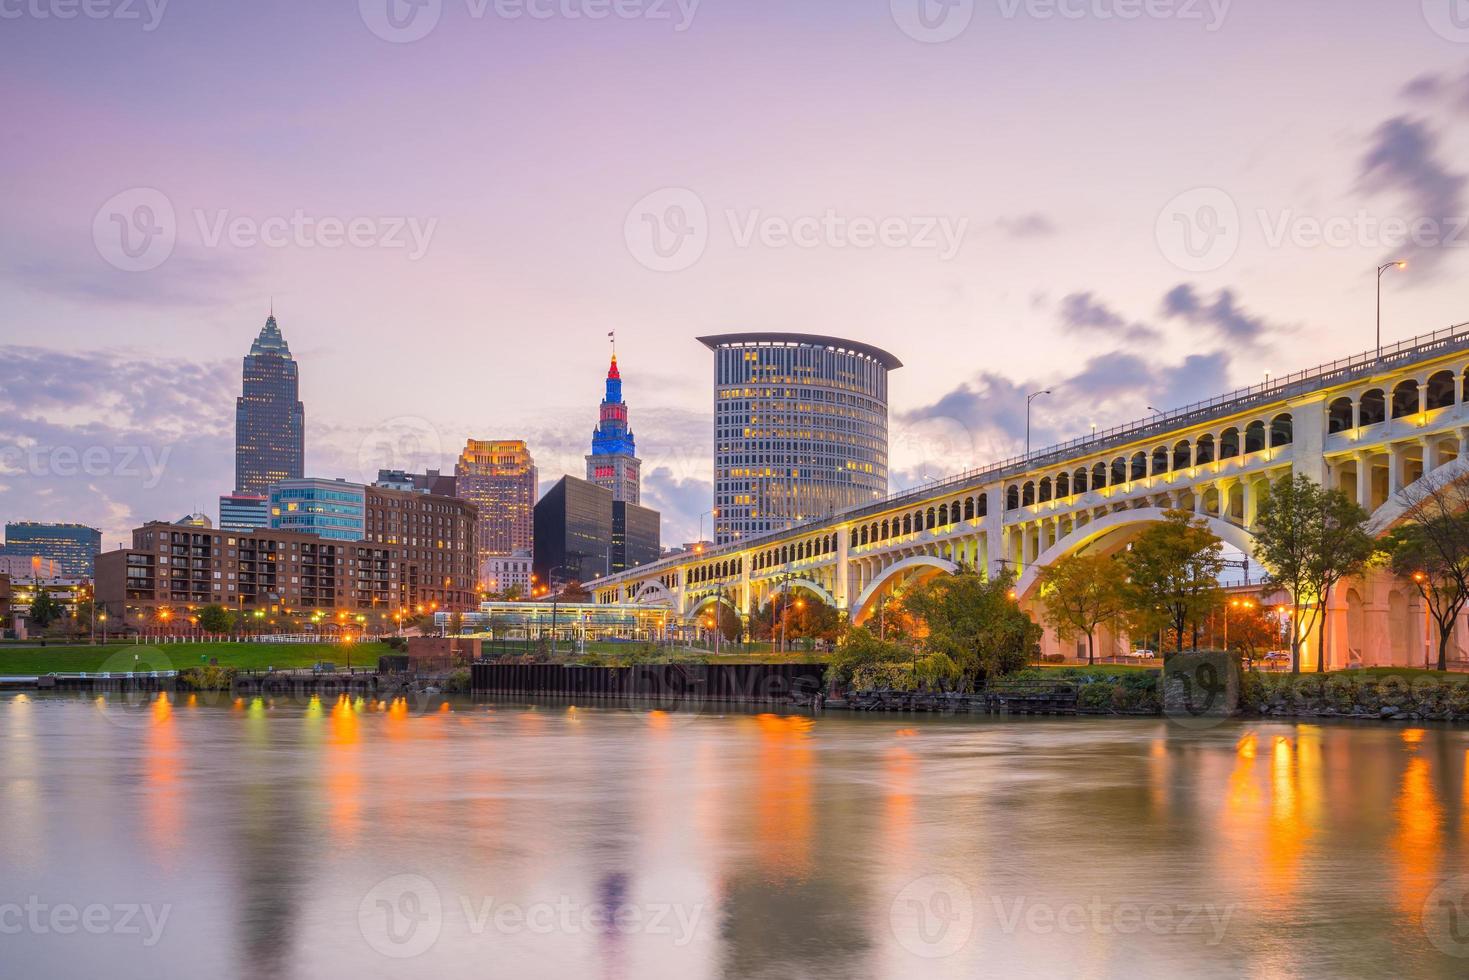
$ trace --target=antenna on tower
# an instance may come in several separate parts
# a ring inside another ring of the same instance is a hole
[[[609,331],[607,335],[611,345],[613,358],[615,359],[616,353],[615,330],[613,331]]]

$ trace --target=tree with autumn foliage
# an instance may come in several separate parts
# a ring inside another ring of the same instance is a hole
[[[1040,592],[1046,623],[1055,630],[1059,638],[1066,641],[1082,634],[1087,638],[1088,664],[1095,664],[1095,634],[1099,628],[1117,623],[1127,609],[1123,587],[1126,571],[1116,559],[1108,556],[1079,554],[1061,558],[1039,572]]]

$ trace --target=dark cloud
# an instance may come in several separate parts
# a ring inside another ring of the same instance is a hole
[[[70,353],[18,346],[0,347],[0,511],[8,519],[81,522],[103,529],[106,547],[115,547],[134,526],[153,519],[175,519],[197,509],[213,514],[217,495],[230,489],[233,481],[233,383],[228,365],[144,357],[121,351]]]
[[[1384,259],[1417,256],[1420,267],[1435,267],[1447,254],[1438,241],[1454,233],[1465,214],[1465,175],[1452,171],[1440,157],[1439,135],[1424,120],[1398,116],[1384,122],[1373,132],[1359,168],[1358,184],[1367,193],[1397,195],[1404,203],[1408,213],[1403,215],[1411,226],[1425,220],[1437,223],[1441,231],[1425,240],[1412,241]]]
[[[1427,73],[1416,77],[1406,84],[1400,93],[1406,100],[1454,112],[1469,112],[1469,71],[1456,75],[1445,73]]]
[[[696,540],[699,532],[700,516],[704,515],[704,537],[713,539],[712,518],[706,513],[712,509],[713,487],[709,480],[698,478],[680,478],[667,465],[644,470],[642,476],[642,505],[660,511],[662,524],[662,543],[664,547],[674,547]]]
[[[1059,315],[1063,325],[1083,331],[1093,331],[1114,336],[1131,342],[1148,342],[1160,339],[1159,331],[1148,325],[1129,321],[1095,298],[1091,292],[1077,292],[1067,295],[1062,301]]]
[[[1179,319],[1192,326],[1206,330],[1219,339],[1237,345],[1258,347],[1270,336],[1284,332],[1287,328],[1271,324],[1262,317],[1244,312],[1232,290],[1222,289],[1211,298],[1202,297],[1190,284],[1180,284],[1166,294],[1162,303],[1162,315],[1169,319]]]
[[[1018,239],[1048,237],[1057,233],[1057,227],[1051,218],[1041,212],[1030,212],[1019,215],[1000,217],[995,224],[1010,237]]]

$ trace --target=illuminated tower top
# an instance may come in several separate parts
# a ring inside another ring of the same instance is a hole
[[[629,426],[628,409],[622,394],[622,382],[615,350],[606,377],[604,398],[600,406],[599,422],[593,432],[591,452],[586,458],[588,480],[613,492],[615,501],[638,504],[640,499],[640,461],[636,457],[635,437]]]

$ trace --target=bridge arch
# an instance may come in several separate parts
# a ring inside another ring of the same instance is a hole
[[[669,589],[662,582],[654,580],[643,584],[636,592],[632,601],[636,604],[658,604],[672,607],[676,605],[674,597]]]
[[[960,569],[957,564],[948,560],[928,555],[917,555],[899,561],[884,569],[861,593],[851,607],[851,622],[859,624],[869,618],[873,610],[874,600],[885,585],[915,569],[930,569],[929,573],[920,572],[910,577],[929,577],[938,573],[955,573]]]
[[[799,588],[804,589],[816,596],[824,603],[835,608],[836,601],[829,591],[816,582],[809,579],[802,578],[798,579],[791,579],[784,582],[784,590]],[[781,590],[781,583],[777,581],[772,583],[771,595],[778,594]]]
[[[685,620],[690,623],[696,622],[702,611],[712,603],[719,602],[727,606],[738,615],[742,612],[729,594],[711,593],[698,600],[684,615]]]
[[[1149,524],[1162,523],[1168,511],[1157,507],[1145,507],[1114,512],[1084,525],[1071,534],[1050,547],[1025,569],[1015,587],[1020,601],[1033,599],[1038,588],[1040,570],[1057,560],[1082,549],[1117,531]],[[1203,520],[1211,531],[1227,544],[1237,548],[1248,556],[1254,554],[1254,536],[1246,529],[1238,525],[1207,514],[1194,514],[1195,518]]]

